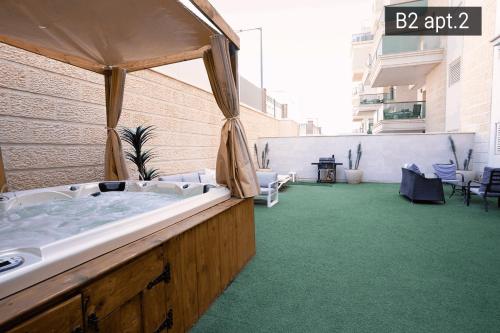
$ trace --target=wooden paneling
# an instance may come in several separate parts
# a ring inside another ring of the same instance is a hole
[[[219,224],[220,250],[220,276],[222,289],[228,286],[238,271],[237,250],[236,229],[235,210],[229,209],[219,215]]]
[[[7,332],[10,333],[42,333],[71,332],[77,332],[78,328],[83,329],[82,315],[82,307],[81,296],[77,295],[62,303],[42,313]]]
[[[145,289],[142,294],[142,312],[144,332],[153,332],[165,321],[168,310],[167,307],[166,283],[157,283],[153,288],[149,289]]]
[[[240,271],[245,265],[255,254],[255,232],[253,199],[248,199],[233,207],[231,209],[235,215],[236,222],[237,256],[237,261],[238,271]]]
[[[142,333],[141,295],[137,295],[129,301],[114,311],[106,317],[99,321],[97,330],[91,327],[87,330],[90,332],[123,333]],[[143,332],[153,332],[152,330]]]
[[[164,263],[170,265],[171,269],[171,282],[165,285],[167,311],[172,309],[173,313],[173,325],[168,331],[173,333],[184,332],[184,321],[182,297],[183,282],[182,279],[182,261],[180,245],[180,240],[181,236],[176,236],[163,245],[164,251]]]
[[[83,290],[83,296],[86,303],[86,313],[87,317],[95,314],[98,318],[102,318],[106,316],[114,310],[138,294],[147,287],[148,283],[161,274],[163,270],[163,258],[161,249],[157,248],[100,279],[90,285]]]
[[[183,309],[184,327],[186,331],[198,320],[198,304],[197,281],[196,254],[196,234],[195,229],[191,229],[180,235],[181,270],[182,272],[182,281],[183,283],[181,292],[182,296]]]
[[[196,240],[196,258],[199,314],[200,316],[204,313],[219,294],[221,290],[220,277],[220,259],[219,236],[219,217],[217,216],[200,225],[195,228]]]

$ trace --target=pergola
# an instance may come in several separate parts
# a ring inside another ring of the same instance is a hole
[[[258,185],[244,130],[239,118],[237,54],[240,40],[236,34],[207,0],[189,0],[205,19],[201,19],[178,0],[5,0],[0,2],[0,42],[7,44],[104,75],[106,98],[106,124],[107,136],[105,156],[105,180],[123,180],[128,178],[120,138],[116,129],[121,114],[126,73],[198,58],[203,58],[215,99],[226,119],[221,132],[221,140],[217,158],[217,182],[229,187],[233,195],[239,197],[250,197],[258,194]],[[0,189],[6,182],[0,155]]]

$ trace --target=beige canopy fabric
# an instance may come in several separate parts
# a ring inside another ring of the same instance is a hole
[[[105,77],[106,109],[107,136],[105,156],[105,180],[124,180],[129,178],[123,153],[120,137],[115,129],[121,116],[126,71],[121,68],[114,68],[104,73]]]
[[[233,195],[242,198],[252,197],[258,195],[259,191],[259,187],[254,166],[248,150],[248,145],[245,132],[239,117],[240,112],[239,107],[239,99],[237,87],[235,79],[236,69],[232,67],[228,41],[223,35],[216,35],[211,38],[211,49],[206,51],[203,58],[213,93],[217,103],[222,112],[227,119],[222,128],[221,137],[217,160],[216,175],[217,182],[227,186]]]
[[[112,67],[119,67],[131,71],[201,57],[214,31],[209,25],[202,21],[176,0],[26,0],[1,0],[0,5],[0,41],[8,44],[80,67],[101,73]]]
[[[1,149],[0,147],[0,193],[6,192],[8,191],[7,184],[4,167]]]
[[[227,185],[235,196],[244,198],[258,195],[259,189],[254,167],[249,152],[245,133],[239,118],[239,107],[236,63],[231,64],[230,48],[226,37],[230,39],[235,50],[239,48],[239,38],[207,0],[189,0],[213,26],[199,18],[177,0],[1,0],[0,5],[0,42],[4,43],[105,75],[107,122],[107,137],[105,159],[105,178],[109,180],[128,179],[120,138],[116,130],[122,107],[125,77],[128,72],[204,57],[212,88],[217,102],[227,120],[222,129],[217,165],[217,179],[219,183]],[[210,37],[220,32],[224,34]]]

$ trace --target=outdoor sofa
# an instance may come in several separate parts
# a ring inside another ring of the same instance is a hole
[[[402,178],[399,193],[408,198],[411,202],[420,201],[440,202],[445,203],[445,199],[442,182],[440,178],[426,178],[424,174],[419,171],[417,166],[413,165],[415,167],[402,167]]]

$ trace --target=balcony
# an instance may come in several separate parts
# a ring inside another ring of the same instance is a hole
[[[360,105],[380,104],[385,102],[391,99],[391,95],[388,93],[380,93],[378,94],[364,94],[360,95]]]
[[[425,101],[417,101],[415,102],[405,102],[387,103],[383,104],[378,113],[378,121],[373,130],[374,133],[421,133],[425,132]]]
[[[369,41],[373,40],[374,35],[372,33],[368,32],[363,32],[365,33],[361,33],[353,34],[352,37],[352,42],[355,43]]]
[[[367,93],[361,93],[363,94],[356,95],[353,99],[353,115],[357,115],[361,112],[376,112],[380,107],[380,105],[391,100],[392,99],[392,95],[388,93],[373,93],[371,94]]]
[[[368,64],[369,70],[365,76],[365,83],[373,87],[381,87],[393,85],[418,85],[424,82],[427,74],[445,58],[444,49],[442,48],[440,36],[382,36],[374,54],[369,56]]]

